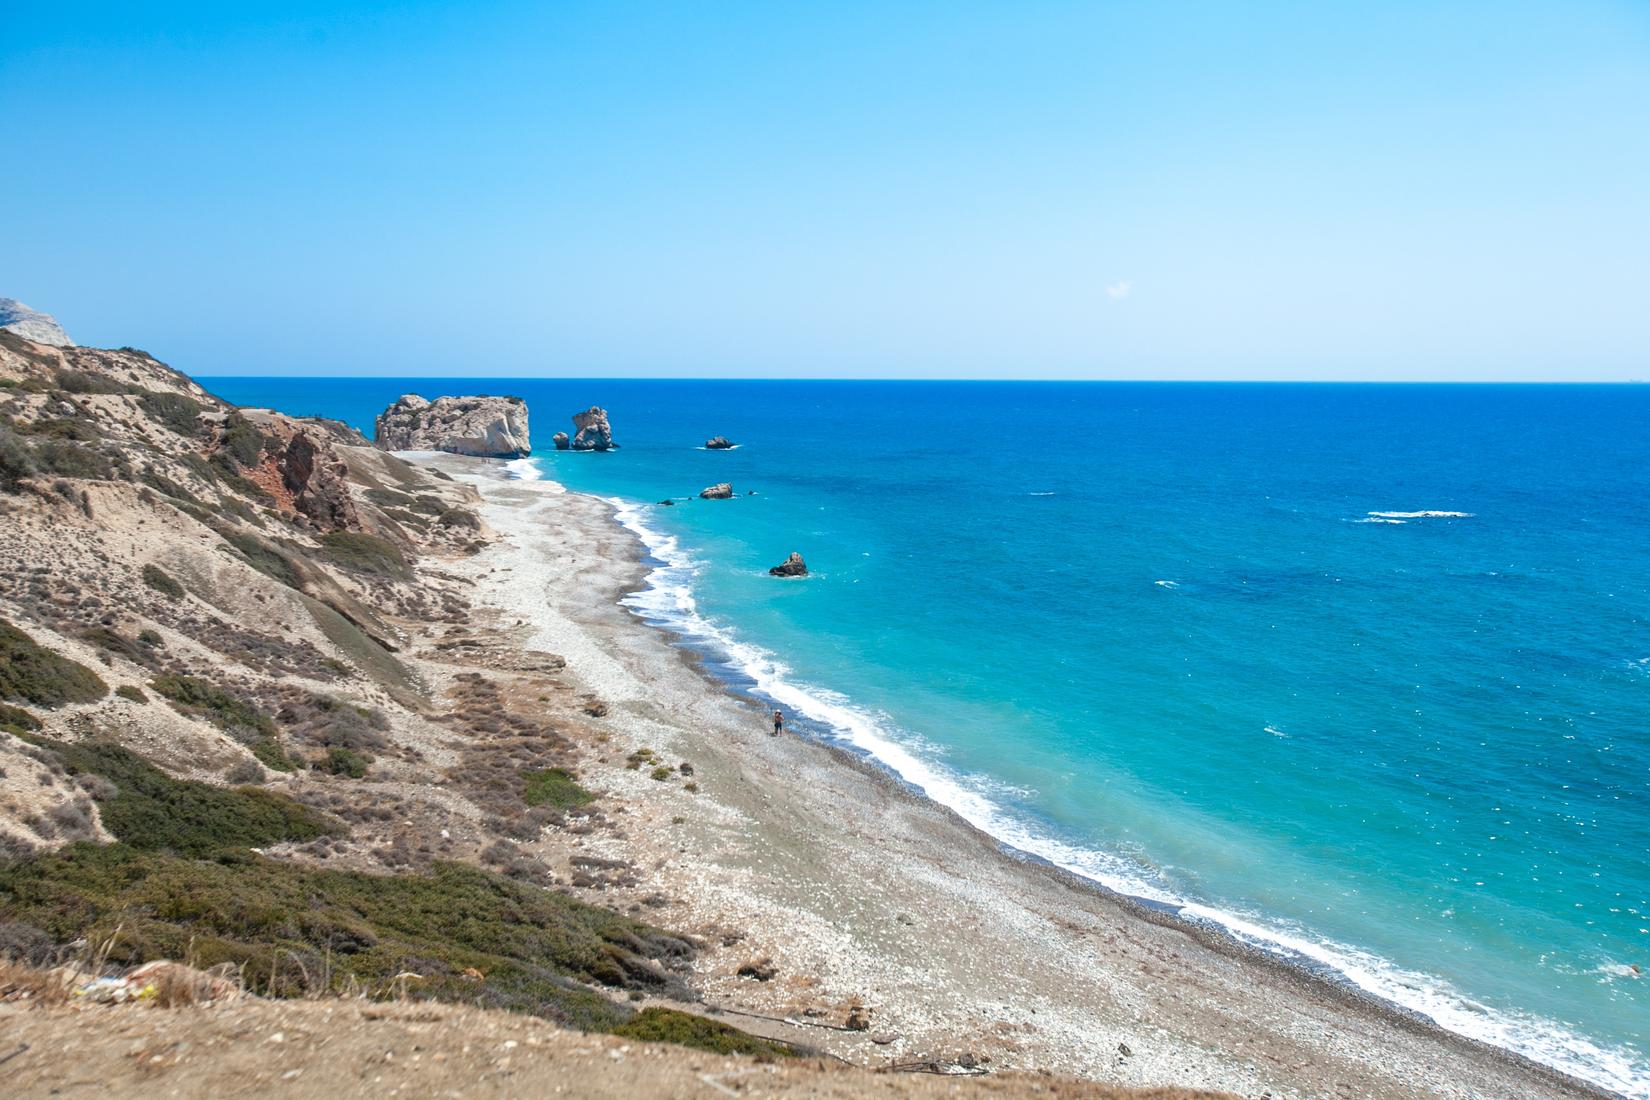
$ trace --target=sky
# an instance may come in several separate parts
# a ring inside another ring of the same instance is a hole
[[[1474,3],[746,3],[82,3],[3,0],[0,105],[10,156],[1,177],[0,293],[54,313],[80,343],[139,346],[193,374],[1430,380],[1650,380],[1650,2]]]

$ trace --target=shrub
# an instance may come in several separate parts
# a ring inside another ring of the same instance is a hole
[[[41,722],[26,710],[5,704],[0,704],[0,731],[16,734],[26,733],[41,728]]]
[[[327,770],[336,775],[343,775],[356,779],[364,778],[371,761],[370,757],[346,748],[335,746],[328,750]]]
[[[19,429],[30,435],[39,438],[54,438],[71,440],[79,442],[96,442],[102,438],[101,434],[91,422],[70,417],[40,420]]]
[[[480,520],[473,512],[460,508],[450,508],[441,513],[437,521],[439,525],[447,527],[459,527],[471,530],[480,530]]]
[[[154,655],[145,647],[106,626],[96,625],[80,630],[79,637],[83,640],[98,647],[104,651],[141,665],[152,665],[155,660]]]
[[[575,777],[563,768],[552,768],[547,770],[524,773],[523,800],[530,806],[548,805],[561,809],[571,809],[594,802],[596,796],[577,783]]]
[[[136,849],[166,851],[197,858],[228,848],[261,846],[284,841],[306,841],[336,831],[341,826],[289,798],[259,789],[227,790],[199,782],[176,779],[126,749],[108,742],[62,743],[42,739],[39,743],[56,755],[69,775],[96,775],[113,784],[117,793],[101,803],[102,824],[119,840]]]
[[[196,502],[197,498],[193,494],[152,467],[146,467],[138,476],[140,481],[163,494],[178,500]]]
[[[228,417],[218,453],[229,455],[241,469],[257,465],[267,445],[271,442],[270,438],[256,428],[238,411]]]
[[[640,1041],[674,1043],[720,1054],[738,1054],[765,1057],[790,1057],[799,1053],[787,1044],[758,1037],[709,1018],[662,1007],[649,1007],[639,1012],[629,1020],[613,1029],[614,1034]]]
[[[158,566],[153,564],[145,564],[141,573],[143,581],[152,589],[174,600],[182,599],[186,594],[184,587]]]
[[[122,844],[99,847],[83,844],[0,868],[0,918],[41,927],[56,942],[106,939],[119,928],[108,959],[117,965],[192,953],[202,968],[224,963],[240,967],[250,988],[261,995],[290,996],[322,991],[327,972],[340,988],[354,980],[385,997],[402,988],[412,997],[455,1001],[529,1013],[587,1029],[615,1031],[633,1012],[587,986],[590,982],[675,996],[692,995],[658,965],[691,955],[691,945],[610,911],[472,867],[438,863],[429,874],[390,876],[310,868],[246,853],[220,852],[212,859],[188,859]],[[732,1044],[732,1037],[675,1022],[670,1040]],[[424,980],[398,988],[393,978],[410,969]],[[481,985],[466,978],[467,968],[486,975]]]
[[[113,465],[104,454],[70,440],[48,438],[37,444],[33,453],[34,464],[41,473],[79,479],[108,480],[113,476]]]
[[[126,392],[125,388],[112,380],[87,372],[72,368],[61,368],[56,371],[56,379],[58,387],[70,393],[81,394],[116,394]]]
[[[287,555],[261,538],[246,532],[220,530],[220,537],[245,556],[253,568],[290,587],[300,588],[298,569]]]
[[[275,737],[277,731],[270,717],[253,705],[205,680],[187,675],[170,673],[157,676],[151,683],[152,689],[169,700],[180,713],[206,719],[238,740],[248,744]]]
[[[117,696],[139,704],[147,704],[148,698],[141,689],[134,685],[119,685],[114,691]]]
[[[193,399],[184,395],[167,392],[141,391],[139,398],[139,405],[147,416],[179,434],[188,437],[199,435],[199,417],[204,407]]]
[[[42,647],[6,621],[0,619],[0,699],[14,699],[45,707],[54,707],[68,703],[88,703],[103,698],[108,692],[107,685],[90,669]]]
[[[335,561],[347,568],[377,576],[406,579],[410,574],[409,567],[399,548],[384,539],[358,532],[334,531],[322,537],[323,550]]]
[[[0,491],[15,493],[19,491],[24,480],[35,475],[37,471],[28,447],[9,426],[0,425]]]

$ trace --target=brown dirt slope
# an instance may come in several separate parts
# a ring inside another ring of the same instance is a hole
[[[868,1071],[818,1059],[760,1062],[559,1029],[529,1017],[444,1005],[372,1004],[355,1001],[242,1001],[224,1005],[170,1010],[136,1007],[31,1009],[0,1005],[0,1058],[21,1049],[5,1066],[9,1096],[100,1095],[203,1097],[278,1095],[295,1100],[392,1096],[437,1097],[569,1096],[605,1100],[662,1100],[666,1098],[789,1097],[823,1100],[924,1100],[941,1097],[980,1100],[1033,1097],[1049,1100],[1190,1100],[1226,1095],[1175,1089],[1130,1090],[1035,1075],[1010,1074],[973,1078]]]

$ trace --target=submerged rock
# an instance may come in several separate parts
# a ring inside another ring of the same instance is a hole
[[[527,405],[518,397],[441,397],[432,402],[413,394],[404,395],[375,420],[375,443],[384,450],[428,450],[491,458],[518,458],[531,454]]]
[[[782,564],[769,569],[769,575],[783,577],[796,577],[808,575],[808,569],[801,554],[793,551]]]
[[[564,451],[569,449],[570,445],[570,438],[566,432],[556,432],[552,438],[552,442],[556,450]]]
[[[571,449],[579,451],[606,451],[618,447],[614,442],[606,411],[600,407],[592,406],[589,410],[575,414],[572,418],[576,431],[571,441]]]
[[[735,445],[724,436],[716,436],[706,441],[705,448],[711,450],[732,449]]]
[[[698,496],[705,499],[730,499],[733,495],[732,483],[719,483],[702,489]]]

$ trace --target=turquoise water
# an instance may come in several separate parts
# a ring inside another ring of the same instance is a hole
[[[399,393],[515,392],[528,400],[541,447],[575,409],[604,404],[623,449],[609,454],[540,453],[542,476],[623,502],[622,518],[648,539],[662,568],[631,604],[707,651],[724,674],[781,702],[810,732],[866,750],[1000,838],[1128,892],[1168,902],[1472,1034],[1634,1095],[1650,1096],[1650,976],[1650,884],[1650,387],[1461,387],[214,379],[207,384],[229,400],[341,417],[362,427]],[[782,582],[764,572],[797,549],[814,576]],[[691,494],[723,479],[757,495],[702,502]],[[730,453],[699,449],[715,433],[742,444]]]

